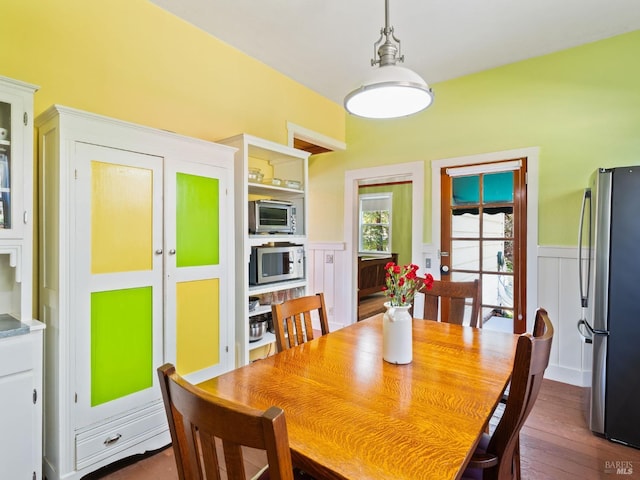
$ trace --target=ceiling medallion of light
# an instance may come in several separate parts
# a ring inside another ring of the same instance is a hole
[[[374,57],[371,61],[371,66],[379,65],[371,76],[359,87],[345,97],[344,106],[349,113],[360,117],[381,119],[408,116],[423,110],[430,106],[433,101],[434,96],[430,87],[418,74],[407,68],[401,67],[395,64],[404,62],[404,57],[401,53],[400,40],[395,37],[393,28],[389,24],[389,0],[385,0],[385,25],[380,32],[380,38],[374,44]]]

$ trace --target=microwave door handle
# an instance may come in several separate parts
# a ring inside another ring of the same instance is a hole
[[[591,212],[592,207],[591,200],[591,189],[588,188],[584,191],[581,208],[581,216],[579,224],[578,241],[578,264],[579,282],[581,305],[583,307],[588,307],[588,294],[590,285],[591,267],[592,258],[591,257],[591,244],[592,240],[591,229],[591,221],[592,217]],[[588,201],[588,246],[589,250],[587,260],[587,267],[586,286],[583,269],[583,241],[586,205]]]

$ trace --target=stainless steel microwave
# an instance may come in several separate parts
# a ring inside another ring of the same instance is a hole
[[[249,210],[248,214],[249,220],[249,233],[256,234],[262,233],[283,234],[294,234],[296,230],[296,208],[291,202],[275,200],[257,200],[249,202]]]
[[[256,285],[304,278],[304,247],[299,245],[291,245],[289,246],[264,246],[252,247],[249,265],[249,285]]]

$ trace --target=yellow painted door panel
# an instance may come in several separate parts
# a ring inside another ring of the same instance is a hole
[[[143,270],[150,270],[152,266],[153,239],[152,234],[153,206],[153,171],[149,169],[102,162],[93,160],[91,164],[91,178],[92,182],[91,201],[92,216],[91,227],[91,269],[93,274]]]
[[[185,375],[218,364],[220,360],[220,356],[218,346],[220,342],[219,291],[219,279],[213,279],[183,282],[179,282],[176,287],[177,293],[177,310],[176,314],[177,334],[177,367],[180,374]]]

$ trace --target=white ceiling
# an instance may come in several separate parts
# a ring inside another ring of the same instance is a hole
[[[390,22],[402,44],[402,52],[405,56],[404,66],[416,71],[430,84],[628,32],[640,29],[640,0],[390,0]],[[374,45],[384,24],[385,0],[151,0],[152,2],[330,99],[342,104],[344,96],[359,85],[370,72]]]

